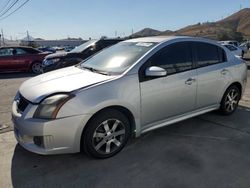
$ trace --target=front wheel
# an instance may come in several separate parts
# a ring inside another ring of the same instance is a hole
[[[98,114],[88,123],[83,135],[82,139],[82,143],[84,151],[89,155],[93,157],[100,158],[107,158],[112,156],[118,153],[126,144],[130,136],[130,124],[128,118],[122,113],[116,110],[110,109],[112,110],[107,110],[102,112]]]
[[[35,62],[31,65],[31,69],[32,73],[36,74],[40,74],[44,72],[43,71],[42,64],[39,62]]]
[[[234,86],[230,86],[226,91],[222,99],[220,109],[221,113],[225,115],[229,115],[231,114],[237,109],[240,98],[240,91],[238,87]]]

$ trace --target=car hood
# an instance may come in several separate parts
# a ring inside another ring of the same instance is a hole
[[[69,54],[66,52],[58,52],[56,53],[50,54],[46,56],[46,60],[47,59],[59,58],[67,56]]]
[[[47,96],[55,93],[66,92],[70,92],[82,88],[95,84],[106,81],[115,77],[116,76],[109,76],[96,73],[81,69],[73,66],[73,67],[64,68],[37,76],[26,81],[19,87],[19,92],[22,96],[28,100],[33,103],[38,103]]]

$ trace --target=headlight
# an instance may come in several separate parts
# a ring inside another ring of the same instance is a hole
[[[54,58],[56,59],[52,59],[44,60],[43,62],[43,66],[48,66],[57,62],[60,61],[60,58]]]
[[[74,95],[62,94],[56,94],[58,95],[54,95],[43,100],[39,105],[35,112],[33,117],[35,118],[44,119],[55,119],[57,115],[58,112],[63,105],[69,100],[74,97]]]

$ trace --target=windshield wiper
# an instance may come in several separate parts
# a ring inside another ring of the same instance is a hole
[[[86,67],[82,66],[81,68],[88,70],[92,72],[93,72],[105,75],[111,75],[107,72],[98,70],[91,67]]]
[[[81,66],[82,69],[84,69],[88,70],[92,72],[95,72],[95,69],[91,67],[87,67]]]

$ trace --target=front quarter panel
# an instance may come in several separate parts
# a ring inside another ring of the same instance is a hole
[[[138,75],[124,75],[117,79],[96,85],[86,89],[79,90],[74,92],[75,97],[68,101],[60,110],[57,116],[57,118],[79,115],[86,115],[90,118],[96,113],[101,110],[107,107],[114,106],[121,106],[127,108],[133,115],[135,119],[136,125],[140,124],[139,120],[140,112],[140,90],[139,86]],[[83,121],[86,122],[86,120]]]

